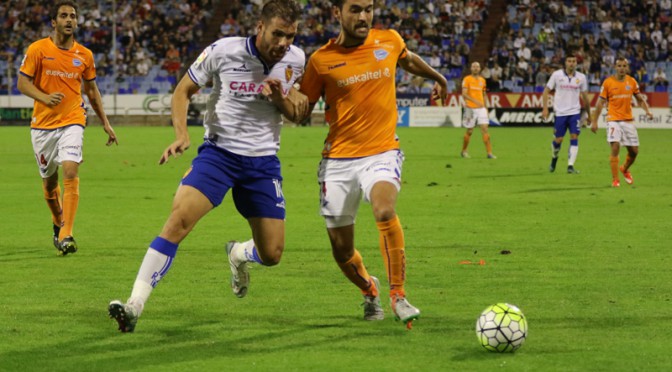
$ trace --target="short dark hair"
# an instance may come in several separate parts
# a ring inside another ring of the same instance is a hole
[[[331,0],[332,6],[337,7],[341,9],[342,9],[343,6],[345,2],[345,0]]]
[[[299,20],[302,14],[302,7],[294,0],[268,0],[263,4],[261,11],[261,18],[265,21],[270,21],[273,17],[278,17],[288,22],[293,23]]]
[[[75,1],[69,0],[61,0],[63,1],[58,1],[54,6],[52,12],[51,19],[55,21],[58,17],[58,12],[61,6],[69,6],[75,9],[75,14],[79,15],[77,3],[76,5]]]

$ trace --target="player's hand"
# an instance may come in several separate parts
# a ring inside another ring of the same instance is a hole
[[[274,102],[279,102],[284,98],[282,90],[282,84],[279,79],[269,78],[264,81],[264,86],[263,86],[261,94],[269,98]]]
[[[544,107],[542,110],[542,116],[545,121],[548,121],[549,116],[549,112],[548,108]]]
[[[646,115],[646,116],[649,120],[653,120],[654,117],[652,113],[651,112],[647,112]]]
[[[308,115],[310,105],[309,102],[308,97],[297,90],[293,88],[288,92],[286,99],[291,103],[294,108],[295,120],[300,121]]]
[[[170,156],[176,158],[182,154],[190,147],[190,142],[188,138],[186,139],[178,139],[174,141],[171,145],[169,145],[163,153],[159,161],[160,166],[165,163],[169,160]]]
[[[594,120],[591,125],[591,131],[594,133],[596,133],[598,128],[597,122],[598,121]]]
[[[436,101],[439,106],[443,106],[447,98],[447,88],[444,84],[440,84],[436,81],[433,87],[431,94],[431,98],[435,101]]]
[[[55,92],[53,93],[52,93],[47,96],[47,100],[43,103],[47,105],[47,106],[52,107],[56,106],[61,103],[62,99],[66,96],[63,93],[59,92]]]
[[[103,128],[105,132],[106,132],[108,136],[108,140],[107,141],[106,146],[111,146],[114,142],[114,144],[118,145],[118,141],[115,132],[112,127],[108,124],[103,126]]]

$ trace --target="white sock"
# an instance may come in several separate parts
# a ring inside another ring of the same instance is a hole
[[[134,284],[131,296],[127,302],[133,305],[138,311],[138,315],[142,312],[144,305],[153,289],[167,272],[172,263],[173,258],[157,251],[150,247],[147,251],[140,268]]]
[[[243,242],[235,244],[232,252],[232,259],[236,265],[243,262],[259,262],[254,258],[258,256],[255,251],[256,250],[253,239],[250,240]]]
[[[578,146],[570,146],[569,149],[568,164],[569,166],[573,166],[576,160],[578,153]]]

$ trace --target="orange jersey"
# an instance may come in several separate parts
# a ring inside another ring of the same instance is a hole
[[[478,106],[469,100],[465,100],[466,107],[471,108],[485,107],[485,100],[486,82],[484,78],[480,76],[476,77],[472,75],[468,75],[463,79],[462,86],[463,90],[467,89],[466,94],[471,98],[475,100],[481,104],[481,106]]]
[[[51,107],[35,100],[31,128],[50,130],[73,124],[86,125],[86,112],[81,89],[83,79],[88,80],[94,80],[96,76],[94,61],[92,52],[76,42],[69,50],[61,49],[55,45],[51,38],[47,37],[31,44],[28,48],[20,69],[20,73],[33,79],[33,83],[38,89],[47,94],[58,92],[65,94],[63,99],[57,106]]]
[[[629,75],[625,75],[624,81],[619,81],[613,76],[608,78],[603,82],[600,94],[600,97],[606,100],[608,104],[607,109],[607,121],[633,121],[632,108],[632,99],[634,95],[640,94],[639,86],[635,79]]]
[[[329,131],[322,154],[326,158],[355,158],[368,156],[399,148],[398,139],[396,135],[397,114],[395,77],[397,62],[407,56],[405,43],[396,31],[371,29],[365,43],[356,47],[348,48],[337,45],[334,38],[314,53],[309,59],[300,89],[308,98],[311,103],[316,103],[322,95],[326,103],[325,115],[329,123]]]

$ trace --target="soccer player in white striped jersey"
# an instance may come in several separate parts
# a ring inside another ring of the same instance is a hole
[[[556,167],[561,144],[568,129],[570,133],[570,145],[568,153],[568,173],[578,173],[574,166],[578,153],[578,137],[580,133],[581,111],[581,99],[588,115],[588,122],[591,122],[590,111],[590,104],[587,93],[588,83],[586,76],[582,73],[576,70],[577,60],[573,54],[568,54],[564,62],[565,68],[557,70],[551,75],[542,95],[542,103],[543,107],[542,116],[547,121],[549,117],[548,102],[550,93],[554,91],[553,107],[555,120],[554,127],[554,139],[552,143],[552,160],[549,168],[550,172],[554,172]]]
[[[116,300],[108,305],[109,316],[117,320],[121,332],[133,332],[147,300],[153,289],[166,274],[172,263],[180,243],[202,217],[221,203],[228,190],[232,190],[232,197],[237,210],[249,223],[253,238],[244,243],[228,243],[226,248],[232,273],[232,288],[236,296],[242,297],[246,294],[249,280],[247,265],[254,262],[268,267],[279,264],[284,248],[285,226],[285,202],[281,186],[282,178],[278,156],[282,113],[291,120],[304,116],[308,110],[308,99],[292,87],[302,75],[305,63],[305,53],[291,44],[297,32],[301,9],[296,0],[268,0],[262,8],[256,35],[251,37],[232,37],[220,39],[205,49],[189,69],[176,88],[171,101],[172,119],[177,139],[161,154],[160,165],[191,147],[186,122],[189,99],[211,80],[213,85],[204,119],[205,137],[191,166],[184,175],[174,198],[172,211],[161,232],[151,243],[140,267],[130,297],[126,303]]]

